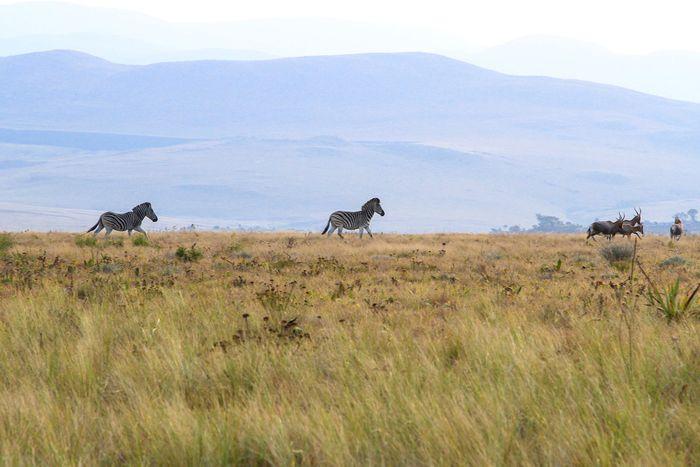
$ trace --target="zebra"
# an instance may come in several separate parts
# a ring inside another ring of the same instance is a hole
[[[134,207],[130,212],[118,214],[111,212],[106,212],[101,215],[97,223],[85,233],[88,233],[94,230],[94,236],[97,236],[100,231],[104,228],[106,231],[105,238],[109,236],[112,230],[121,231],[128,231],[129,237],[133,230],[144,234],[148,238],[147,233],[141,227],[141,223],[146,216],[154,222],[158,222],[158,218],[153,210],[150,202],[145,202]]]
[[[363,230],[366,230],[370,237],[373,238],[369,225],[371,219],[375,212],[384,217],[385,213],[380,204],[379,198],[372,198],[363,205],[361,210],[356,212],[342,211],[337,211],[331,214],[322,235],[326,234],[330,237],[335,230],[338,229],[338,235],[343,238],[342,233],[343,229],[352,230],[359,229],[360,238],[362,238]]]

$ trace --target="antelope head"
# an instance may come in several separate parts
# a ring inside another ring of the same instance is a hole
[[[625,218],[624,214],[618,213],[618,218],[615,222],[614,220],[614,225],[621,229],[624,223],[625,219]]]
[[[634,207],[635,215],[630,221],[631,224],[633,225],[637,225],[641,224],[641,208],[638,210],[635,208]]]

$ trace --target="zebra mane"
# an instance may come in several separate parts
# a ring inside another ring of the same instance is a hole
[[[132,211],[136,211],[142,208],[147,208],[152,204],[149,202],[144,202],[132,208]]]
[[[380,202],[379,198],[377,198],[375,197],[366,202],[362,207],[362,209],[363,211],[368,209],[376,204],[379,204]]]

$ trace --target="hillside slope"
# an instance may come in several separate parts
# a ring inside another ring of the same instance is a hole
[[[690,150],[700,139],[700,105],[664,99],[610,86],[549,78],[508,76],[436,55],[412,53],[311,57],[257,61],[208,61],[163,63],[145,66],[121,66],[77,52],[57,51],[0,58],[0,126],[196,137],[259,136],[311,137],[324,133],[347,138],[441,141],[457,144],[480,139],[535,141],[572,141],[604,146],[613,140],[616,146],[626,148],[650,147],[665,151]]]

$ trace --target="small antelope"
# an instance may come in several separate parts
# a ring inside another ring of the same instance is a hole
[[[587,240],[592,237],[595,241],[595,235],[603,235],[610,241],[614,235],[618,233],[623,233],[624,215],[619,213],[618,219],[615,221],[597,221],[592,223],[587,232]]]
[[[674,223],[670,228],[670,235],[671,239],[673,239],[677,241],[679,241],[684,231],[684,228],[682,220],[678,217],[676,217]]]
[[[643,237],[644,233],[643,224],[639,224],[635,225],[625,223],[622,227],[622,231],[621,234],[629,239],[630,239],[632,234],[636,235],[638,239],[641,238],[639,234],[641,233]]]
[[[641,208],[638,210],[634,207],[635,215],[632,219],[628,221],[624,221],[622,225],[622,231],[620,232],[624,237],[631,238],[631,234],[635,234],[640,239],[639,232],[644,236],[643,225],[641,219]]]

